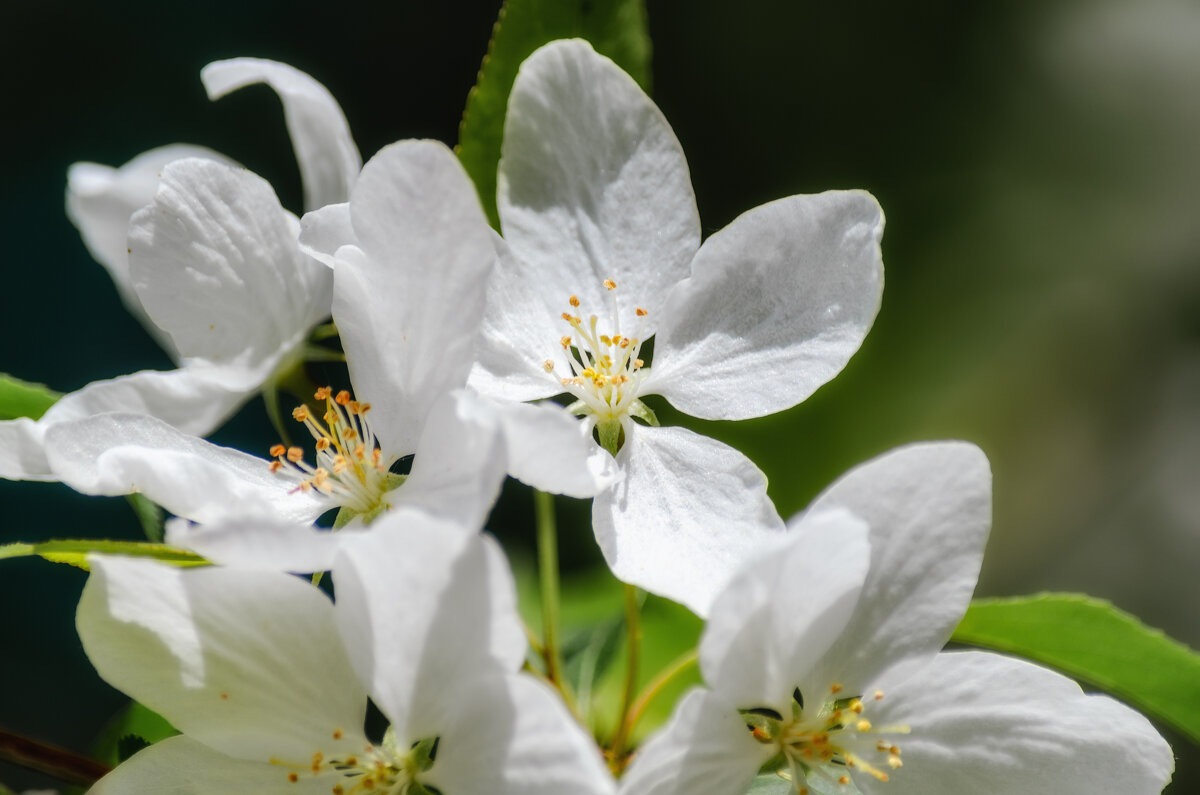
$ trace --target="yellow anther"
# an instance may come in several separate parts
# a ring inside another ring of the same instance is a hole
[[[287,449],[283,444],[274,444],[270,449],[270,455],[277,458],[285,454]]]
[[[568,378],[560,378],[560,382],[563,387],[568,387],[574,383],[576,379]]]
[[[332,467],[334,473],[340,475],[346,470],[347,464],[344,456],[340,455],[334,456]]]
[[[360,444],[353,450],[355,457],[359,460],[363,460],[365,455],[365,445]]]
[[[611,339],[611,345],[620,345],[623,339],[622,335],[614,335]]]
[[[358,437],[358,433],[352,428],[346,428],[342,433],[342,438],[346,440],[353,440]]]
[[[648,315],[648,311],[638,306],[635,311],[636,315],[640,317],[644,317],[644,316]]]
[[[560,344],[564,350],[569,348],[573,339],[569,336],[563,336],[560,340]]]
[[[340,390],[334,399],[334,402],[340,405],[344,406],[348,405],[351,400],[351,396],[348,390]]]
[[[849,705],[851,710],[857,714],[862,714],[864,707],[862,701],[858,698],[854,698]]]
[[[554,362],[548,359],[543,362],[543,369],[548,373],[553,371],[554,367]]]
[[[277,460],[270,462],[269,471],[273,473],[277,472],[283,465],[281,461]]]
[[[347,406],[349,413],[353,415],[358,415],[361,411],[361,404],[357,401],[351,400]]]
[[[287,778],[289,782],[294,783],[298,782],[299,778],[298,773],[292,772],[288,774]]]
[[[300,405],[293,410],[292,415],[293,419],[299,422],[303,422],[309,419],[309,412],[307,406],[303,405]]]
[[[314,398],[319,401],[323,401],[329,399],[332,394],[332,389],[328,385],[317,389],[314,395]]]
[[[635,369],[641,369],[644,365],[644,361],[639,358],[634,360],[634,365]]]
[[[873,695],[874,700],[879,701],[884,698],[884,691],[876,689]]]
[[[332,795],[345,795],[345,789],[340,785],[336,785],[331,789]]]
[[[575,323],[579,321],[575,320],[571,314],[564,312],[561,316],[564,321],[570,322],[574,321]]]
[[[372,406],[369,402],[365,402],[360,404],[359,409],[359,415],[365,415],[371,410]]]
[[[337,423],[339,417],[336,411],[331,409],[324,414],[323,418],[326,423],[333,424]]]
[[[338,729],[334,729],[332,733],[332,737],[334,740],[338,740],[342,739],[343,735],[343,730],[339,728]]]
[[[887,764],[893,769],[897,769],[902,767],[902,762],[901,758],[897,755],[892,754],[888,756]]]
[[[599,339],[604,345],[608,345],[612,346],[613,342],[611,338],[605,335],[601,335]]]
[[[293,463],[296,463],[303,460],[303,449],[296,446],[287,448],[286,455],[287,460]]]
[[[832,694],[837,694],[841,692],[844,688],[842,684],[838,683],[832,684],[830,689]]]
[[[381,459],[382,451],[379,447],[372,450],[372,462],[375,467],[379,467]]]
[[[870,732],[872,725],[868,720],[864,719],[860,719],[856,724],[856,729],[860,732]]]
[[[569,302],[572,307],[580,307],[580,302],[579,298],[575,295],[570,295]]]
[[[844,775],[838,778],[838,784],[846,785],[850,783],[850,779],[849,776]]]
[[[603,283],[604,287],[610,291],[615,289],[617,285],[613,280],[609,279],[605,279]]]

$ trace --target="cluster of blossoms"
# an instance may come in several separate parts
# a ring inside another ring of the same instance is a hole
[[[844,367],[867,334],[880,304],[882,211],[860,190],[788,197],[751,210],[703,241],[686,162],[669,124],[631,78],[581,40],[543,46],[523,64],[510,95],[498,176],[499,235],[490,228],[470,179],[443,144],[402,140],[362,163],[341,111],[322,85],[285,65],[248,58],[211,64],[202,75],[211,97],[259,81],[279,92],[305,185],[306,215],[289,215],[265,181],[206,149],[164,147],[115,170],[79,165],[70,172],[69,209],[89,246],[181,366],[92,384],[65,397],[41,419],[0,423],[0,476],[61,481],[86,494],[141,493],[174,514],[166,540],[220,565],[181,570],[153,561],[97,556],[77,615],[80,637],[100,676],[165,717],[183,733],[140,751],[95,785],[94,792],[251,792],[420,795],[596,793],[742,795],[759,772],[775,772],[782,793],[1160,792],[1174,767],[1169,747],[1140,714],[1036,665],[985,652],[942,652],[972,595],[990,523],[990,471],[982,452],[965,442],[906,446],[853,470],[785,525],[767,496],[764,474],[737,450],[680,427],[662,427],[644,397],[657,394],[693,417],[734,420],[763,416],[795,406]],[[698,655],[704,681],[631,759],[606,760],[555,690],[523,668],[528,645],[505,556],[481,529],[506,475],[546,492],[593,499],[592,529],[616,578],[683,604],[707,620]],[[315,452],[281,441],[264,460],[202,439],[256,390],[271,392],[297,363],[313,356],[313,330],[332,316],[354,389],[321,389],[292,415],[314,439]],[[380,736],[367,737],[368,697],[390,723]],[[330,571],[336,599],[296,575]],[[334,530],[314,522],[335,509]]]

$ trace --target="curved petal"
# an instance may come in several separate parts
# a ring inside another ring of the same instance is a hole
[[[522,401],[551,397],[564,391],[559,380],[543,368],[544,361],[558,359],[561,347],[560,340],[570,329],[561,317],[564,310],[571,308],[567,301],[571,292],[559,293],[546,289],[546,283],[517,259],[505,241],[493,232],[492,237],[496,252],[496,261],[487,287],[487,303],[482,325],[477,357],[470,374],[469,385],[484,394],[501,400]]]
[[[792,699],[794,688],[803,687],[814,664],[840,636],[856,604],[869,568],[870,554],[867,524],[843,509],[835,509],[812,515],[800,531],[765,546],[736,574],[714,602],[700,645],[700,664],[706,682],[726,700],[743,708],[770,707],[782,713]]]
[[[159,713],[188,736],[233,757],[265,762],[272,758],[307,763],[315,751],[358,750],[367,698],[333,625],[334,609],[326,595],[302,580],[282,573],[256,572],[215,567],[185,570],[142,559],[89,557],[93,572],[81,597],[76,622],[83,647],[103,679]]]
[[[357,245],[357,238],[353,230],[350,214],[350,206],[348,202],[333,204],[306,213],[301,219],[299,242],[301,250],[309,256],[332,268],[336,259],[336,253],[342,245]]]
[[[166,523],[165,542],[170,546],[191,550],[213,562],[225,566],[307,574],[329,570],[342,544],[355,537],[362,530],[347,528],[337,531],[265,517],[253,519],[231,519],[205,525],[191,523],[183,519],[172,519]]]
[[[798,404],[838,373],[861,344],[880,307],[883,276],[880,243],[884,215],[873,197],[861,190],[789,197],[752,209],[706,240],[692,264],[692,276],[673,290],[659,320],[653,365],[642,391],[660,393],[683,412],[708,419],[744,419],[774,413]]]
[[[129,229],[130,264],[135,286],[148,314],[170,335],[186,363],[226,369],[221,377],[233,380],[234,371],[243,371],[243,385],[252,391],[302,342],[311,327],[329,314],[332,278],[328,268],[299,252],[296,220],[282,209],[270,185],[250,172],[203,160],[177,161],[165,168],[153,204],[135,214]]]
[[[560,302],[578,294],[585,312],[607,311],[613,299],[603,287],[605,278],[617,282],[621,330],[626,334],[638,326],[635,307],[648,310],[642,339],[650,336],[668,290],[686,275],[700,242],[699,220],[687,165],[678,140],[660,111],[628,75],[582,40],[556,41],[538,49],[521,65],[510,95],[498,174],[498,209],[504,237],[538,290]],[[539,305],[520,311],[538,311]]]
[[[487,223],[471,182],[450,150],[438,142],[406,141],[385,147],[366,164],[351,197],[351,219],[364,256],[338,261],[335,271],[334,315],[346,353],[357,396],[373,405],[372,423],[389,451],[413,451],[430,406],[445,393],[464,384],[472,363],[484,305],[486,280],[495,257]]]
[[[112,413],[53,425],[45,432],[45,453],[54,473],[69,487],[86,494],[112,496],[139,492],[178,516],[205,523],[238,516],[270,516],[301,523],[311,522],[325,510],[326,504],[311,492],[289,493],[289,483],[270,472],[268,462],[230,448],[224,448],[183,433],[149,416]]]
[[[0,478],[11,480],[58,481],[45,455],[44,448],[44,436],[46,425],[28,418],[23,417],[12,420],[0,421]]]
[[[305,208],[310,210],[346,200],[362,165],[361,157],[351,135],[343,111],[328,90],[310,76],[286,64],[264,59],[243,57],[209,63],[201,71],[201,79],[211,101],[238,89],[256,83],[266,83],[279,95],[304,186]]]
[[[713,600],[741,564],[784,527],[766,493],[766,477],[749,459],[729,446],[679,427],[644,427],[626,423],[626,442],[616,459],[625,479],[598,495],[593,502],[593,528],[606,561],[617,578],[679,602],[705,617]]]
[[[287,779],[289,768],[260,761],[245,761],[222,754],[187,736],[177,736],[166,739],[136,753],[88,790],[89,795],[142,795],[149,792],[166,793],[173,795],[215,795],[238,792],[271,793],[294,793],[298,795],[327,795],[342,775],[314,777],[304,766],[305,775],[294,783]]]
[[[879,685],[887,695],[872,713],[874,725],[907,725],[911,732],[895,739],[902,752],[903,765],[882,785],[864,776],[856,781],[867,795],[958,795],[967,791],[1015,795],[1036,792],[1088,795],[1103,792],[1149,795],[1161,792],[1170,779],[1174,764],[1171,749],[1143,716],[1105,696],[1085,695],[1073,681],[1034,664],[984,652],[941,653],[917,674],[892,685],[885,676]]]
[[[527,642],[516,608],[515,586],[505,558],[494,541],[458,524],[435,519],[416,510],[397,508],[374,521],[369,532],[344,545],[333,567],[338,623],[347,648],[354,650],[353,662],[372,697],[395,725],[406,726],[414,704],[424,698],[449,699],[457,688],[489,671],[515,671],[524,659]]]
[[[67,169],[66,213],[78,230],[89,252],[109,273],[126,307],[146,325],[148,330],[169,347],[170,339],[147,316],[133,288],[129,270],[127,238],[131,216],[153,200],[162,169],[171,162],[187,158],[208,159],[232,165],[237,165],[217,152],[203,147],[184,144],[174,144],[153,149],[139,155],[118,168],[87,162],[76,162]]]
[[[746,792],[759,767],[770,757],[773,747],[760,744],[753,739],[735,705],[725,700],[718,694],[700,689],[692,689],[680,700],[668,724],[646,742],[621,780],[621,792],[630,795],[723,795]]]
[[[609,795],[617,789],[594,742],[571,717],[558,695],[545,685],[525,675],[493,676],[478,679],[453,695],[453,702],[430,710],[442,725],[437,761],[425,780],[447,793],[486,793],[490,795]],[[443,701],[451,701],[449,688],[438,693]]]
[[[871,567],[854,615],[846,625],[844,636],[827,656],[828,676],[850,688],[861,687],[882,667],[933,655],[941,649],[964,614],[976,584],[991,519],[991,475],[987,458],[976,446],[963,442],[936,442],[901,447],[849,471],[819,496],[807,511],[788,523],[794,532],[806,526],[814,512],[842,506],[866,521],[871,529]]]
[[[421,433],[409,477],[389,498],[392,505],[421,508],[433,515],[454,520],[474,530],[482,527],[498,496],[506,474],[506,458],[503,438],[495,420],[477,399],[463,392],[454,392],[435,404],[430,411]]]

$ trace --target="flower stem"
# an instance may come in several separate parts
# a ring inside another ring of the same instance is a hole
[[[548,679],[565,694],[565,684],[562,672],[562,663],[558,637],[559,629],[559,580],[556,524],[553,495],[535,490],[534,494],[543,625],[542,655],[544,660]]]
[[[640,608],[636,586],[624,584],[625,617],[627,638],[626,677],[621,710],[616,732],[610,748],[610,757],[615,773],[619,773],[624,763],[625,750],[631,727],[629,717],[635,698],[640,661],[640,643],[641,639]]]
[[[93,760],[59,748],[42,744],[30,739],[0,730],[0,759],[23,767],[43,773],[72,784],[89,787],[110,771],[109,767]]]
[[[643,689],[625,719],[625,726],[626,736],[631,736],[647,707],[671,681],[694,665],[698,659],[698,650],[693,649],[678,658],[665,668],[650,682]]]

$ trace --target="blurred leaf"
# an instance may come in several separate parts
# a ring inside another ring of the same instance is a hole
[[[164,535],[164,526],[165,514],[162,508],[141,494],[135,493],[125,496],[137,518],[147,539],[154,543],[162,542]]]
[[[131,702],[104,727],[93,746],[93,757],[111,766],[116,766],[127,759],[142,748],[179,733],[167,720],[157,713],[137,702]]]
[[[746,795],[790,795],[794,792],[790,781],[774,773],[765,773],[757,776],[752,783]]]
[[[617,657],[617,652],[620,648],[624,629],[624,621],[616,618],[574,633],[564,641],[562,651],[565,675],[585,712],[583,716],[586,721],[592,694],[599,679],[603,677]]]
[[[26,417],[37,420],[61,397],[61,393],[56,392],[43,385],[24,381],[9,375],[0,373],[0,420],[5,420]]]
[[[579,37],[589,40],[596,50],[616,62],[645,89],[649,88],[650,43],[642,0],[507,0],[501,10],[475,85],[469,93],[459,132],[458,156],[476,186],[482,203],[492,225],[499,228],[495,200],[497,167],[509,94],[520,64],[537,48],[555,39]]]
[[[1047,665],[1119,697],[1132,706],[1171,725],[1195,742],[1200,743],[1200,655],[1104,601],[1074,594],[1039,594],[1028,598],[975,600],[953,636],[954,641],[1016,654]]]
[[[179,566],[207,565],[207,559],[193,553],[161,544],[139,542],[86,539],[76,540],[63,539],[31,544],[19,543],[0,545],[0,559],[37,555],[51,562],[64,563],[89,571],[86,556],[91,553],[96,553],[146,557]]]

